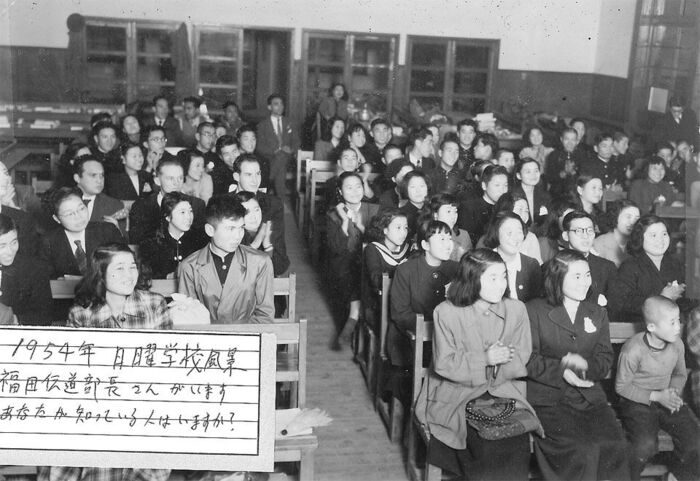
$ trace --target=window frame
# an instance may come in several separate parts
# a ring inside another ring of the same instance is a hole
[[[408,35],[406,49],[406,69],[407,73],[405,102],[407,106],[412,99],[442,97],[441,109],[446,112],[454,112],[452,105],[455,100],[476,98],[484,100],[484,111],[488,112],[492,107],[492,100],[494,79],[498,68],[498,61],[500,53],[500,39],[485,39]],[[445,52],[445,60],[444,67],[430,67],[414,65],[413,60],[413,51],[416,44],[430,44],[444,46]],[[455,75],[460,72],[483,72],[487,74],[486,89],[485,94],[468,94],[458,93],[454,91]],[[415,91],[411,89],[411,81],[414,71],[421,70],[444,71],[444,82],[442,92]],[[473,68],[457,67],[456,62],[456,53],[459,46],[486,48],[490,49],[486,68]]]

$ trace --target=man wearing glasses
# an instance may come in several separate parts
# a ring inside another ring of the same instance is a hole
[[[164,194],[172,192],[180,192],[184,182],[184,173],[182,165],[175,157],[167,159],[162,158],[155,170],[154,182],[160,188],[159,192],[154,192],[147,197],[136,200],[132,206],[129,216],[129,241],[133,244],[138,244],[155,235],[161,223],[160,205]],[[203,228],[205,221],[204,217],[205,205],[202,200],[191,196],[186,196],[191,204],[194,215],[193,228]]]
[[[144,170],[150,172],[154,172],[161,159],[173,159],[176,157],[165,150],[167,142],[166,132],[163,127],[152,125],[154,126],[147,127],[142,134],[143,144],[146,150]]]
[[[565,216],[562,222],[563,230],[562,237],[570,249],[576,250],[584,255],[589,265],[592,283],[586,299],[603,307],[607,306],[607,298],[611,282],[618,272],[614,263],[596,255],[592,251],[595,235],[594,221],[590,215],[582,211],[572,211]]]
[[[84,275],[90,258],[94,250],[100,245],[111,242],[124,242],[122,235],[113,224],[106,222],[89,222],[88,208],[85,204],[80,191],[73,188],[65,187],[57,190],[52,198],[52,203],[54,212],[53,219],[61,226],[48,232],[42,238],[39,255],[50,267],[50,278],[54,279],[67,275]]]

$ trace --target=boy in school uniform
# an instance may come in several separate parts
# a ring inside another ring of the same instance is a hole
[[[700,479],[700,422],[684,403],[681,396],[687,377],[683,343],[681,339],[680,310],[674,302],[664,296],[653,296],[646,299],[643,305],[643,316],[647,331],[635,335],[626,342],[620,353],[615,388],[620,397],[620,417],[632,446],[631,461],[632,479],[639,479],[645,465],[658,451],[658,433],[661,428],[672,436],[674,444],[673,458],[669,467],[679,481]]]
[[[180,264],[178,271],[178,292],[197,299],[204,304],[209,311],[212,324],[272,323],[274,314],[273,289],[273,268],[270,256],[255,249],[241,244],[245,231],[244,225],[245,207],[234,196],[224,195],[211,198],[207,206],[205,230],[211,241],[207,246],[192,254]]]

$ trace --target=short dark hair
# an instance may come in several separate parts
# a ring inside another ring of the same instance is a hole
[[[575,117],[571,119],[569,123],[569,126],[573,128],[573,125],[578,122],[583,124],[585,128],[586,126],[587,128],[587,123],[583,118],[579,117]]]
[[[246,214],[246,210],[239,199],[234,196],[228,195],[218,195],[211,198],[206,206],[205,215],[206,223],[215,226],[224,219],[231,219],[235,220],[244,218]]]
[[[168,107],[170,107],[170,99],[166,96],[162,94],[157,94],[159,95],[154,96],[152,100],[152,104],[155,106],[159,100],[163,99],[164,100],[168,103]]]
[[[371,121],[370,126],[370,130],[372,130],[375,126],[380,125],[384,125],[388,127],[389,129],[393,128],[389,120],[383,117],[379,117]]]
[[[453,143],[457,145],[459,148],[459,139],[457,135],[453,132],[449,132],[444,135],[444,136],[442,140],[439,145],[439,149],[442,151],[446,143]]]
[[[108,112],[99,112],[91,116],[90,121],[90,125],[93,126],[98,123],[105,121],[111,122],[112,120],[112,115]]]
[[[485,271],[492,265],[499,264],[505,265],[504,261],[498,253],[490,249],[483,248],[479,248],[463,255],[459,263],[459,267],[458,272],[448,289],[446,295],[447,300],[457,307],[466,307],[475,303],[479,298],[481,290],[481,278]],[[503,295],[508,297],[508,288]]]
[[[669,100],[669,106],[672,107],[685,107],[685,104],[684,99],[679,96],[671,96]]]
[[[485,167],[481,176],[480,181],[487,184],[496,176],[501,175],[505,176],[508,180],[508,173],[504,166],[494,165],[489,163],[489,165]]]
[[[359,173],[358,173],[353,171],[351,172],[342,172],[337,178],[336,186],[338,193],[338,199],[342,199],[341,190],[344,183],[346,179],[353,177],[358,178],[362,184],[363,180]]]
[[[430,203],[429,201],[431,212],[432,214],[436,214],[440,207],[447,205],[458,207],[459,203],[457,199],[454,195],[447,193],[438,193],[430,198]]]
[[[82,193],[78,187],[62,187],[53,191],[51,195],[51,200],[52,214],[58,216],[58,211],[63,202],[70,197],[74,196],[82,200]]]
[[[18,231],[18,227],[12,218],[5,214],[0,213],[0,235],[4,235],[12,231]]]
[[[259,158],[255,154],[243,153],[236,159],[233,165],[233,172],[241,174],[241,164],[245,162],[256,163],[261,167],[261,162]]]
[[[110,121],[100,121],[95,124],[92,129],[92,136],[98,136],[102,130],[108,129],[112,129],[116,134],[118,130],[117,126],[109,120]]]
[[[610,139],[611,143],[614,139],[613,135],[608,132],[602,132],[598,134],[597,134],[594,139],[594,145],[598,146],[601,143]]]
[[[527,227],[520,217],[511,211],[502,211],[495,214],[490,221],[483,239],[484,246],[492,249],[496,248],[500,244],[499,239],[499,229],[507,220],[515,220],[521,225],[523,233],[523,241],[528,232]]]
[[[564,135],[568,133],[572,133],[576,135],[578,138],[578,133],[575,129],[571,127],[563,128],[560,134],[560,139],[563,139]]]
[[[336,122],[342,122],[344,130],[342,135],[345,135],[345,129],[347,126],[347,121],[342,118],[337,116],[333,116],[328,120],[327,124],[328,128],[327,127],[327,132],[324,132],[324,140],[330,141],[332,138],[332,129]]]
[[[333,91],[335,87],[340,86],[342,87],[344,92],[342,98],[341,96],[341,100],[348,100],[348,94],[347,89],[344,83],[339,82],[335,82],[329,87],[328,91],[328,95],[329,97],[333,95]]]
[[[414,178],[422,178],[425,182],[427,186],[428,195],[430,195],[431,187],[430,179],[423,171],[419,170],[414,170],[407,173],[402,182],[398,184],[398,189],[399,193],[402,198],[407,199],[408,197],[408,185],[410,181]]]
[[[221,156],[221,151],[224,147],[228,146],[233,145],[239,146],[238,139],[232,135],[226,134],[218,138],[216,142],[216,152]]]
[[[133,256],[137,266],[139,274],[137,282],[134,290],[147,290],[150,286],[149,270],[142,268],[141,264],[138,258],[126,243],[108,243],[98,246],[91,256],[87,271],[85,277],[81,280],[76,288],[74,303],[84,308],[89,308],[96,310],[101,307],[106,303],[106,271],[113,257],[119,253],[129,253]]]
[[[195,108],[199,108],[201,106],[202,102],[203,101],[199,98],[194,96],[188,96],[183,99],[183,104],[188,102],[194,104]]]
[[[476,160],[469,168],[470,173],[474,179],[482,180],[480,178],[484,172],[486,168],[493,165],[490,161],[482,160]]]
[[[593,180],[596,179],[600,180],[602,184],[602,180],[600,177],[588,174],[580,174],[576,180],[576,186],[579,187],[583,188],[587,184]],[[581,197],[579,196],[577,192],[577,197]]]
[[[393,160],[387,167],[385,173],[387,178],[390,179],[394,177],[405,167],[409,167],[414,168],[413,164],[404,158],[400,157]],[[383,150],[386,151],[389,146],[388,146]],[[399,147],[393,146],[391,148],[397,148]]]
[[[573,221],[579,219],[589,219],[595,226],[595,222],[592,216],[586,212],[581,210],[574,210],[565,215],[562,221],[562,226],[564,231],[568,231],[570,228]]]
[[[152,132],[158,131],[162,132],[163,136],[164,137],[168,136],[163,126],[161,126],[154,124],[155,125],[150,125],[141,130],[141,141],[143,142],[147,142],[149,137]]]
[[[236,137],[238,141],[240,147],[240,140],[243,134],[247,132],[251,132],[257,136],[257,132],[255,126],[252,124],[243,124],[236,132]]]
[[[580,261],[587,262],[585,256],[581,253],[571,249],[563,249],[545,264],[543,268],[545,297],[548,303],[553,306],[561,306],[564,301],[563,284],[564,278],[568,272],[570,263]]]
[[[101,165],[104,165],[94,157],[90,155],[84,155],[79,157],[74,160],[73,167],[73,173],[79,175],[77,176],[82,177],[84,170],[84,165],[88,162],[95,162]]]
[[[176,166],[180,167],[183,171],[184,176],[186,172],[181,161],[176,157],[162,157],[158,163],[155,172],[156,176],[160,175],[162,171],[163,167],[170,165],[172,166]]]
[[[442,221],[430,220],[429,221],[423,222],[418,225],[417,234],[417,240],[418,250],[422,253],[426,252],[422,245],[422,241],[428,241],[433,235],[441,233],[452,235],[452,233],[448,225]]]
[[[127,141],[123,142],[119,147],[120,155],[121,157],[125,157],[129,150],[133,148],[139,148],[142,152],[143,154],[143,147],[137,143],[133,142],[127,140]]]
[[[254,199],[258,200],[255,193],[247,191],[237,191],[234,195],[242,204],[251,200]]]
[[[431,131],[425,127],[420,127],[415,129],[410,132],[407,144],[407,148],[413,148],[417,140],[425,140],[428,136],[432,137],[433,135]]]
[[[613,134],[613,141],[615,142],[619,142],[623,140],[624,139],[628,139],[629,141],[629,136],[626,132],[622,131],[615,131]]]
[[[229,101],[224,102],[222,106],[222,110],[226,110],[229,106],[234,106],[239,113],[240,115],[240,109],[237,103],[234,101],[229,100]]]
[[[545,237],[551,240],[559,240],[562,233],[562,227],[560,223],[560,219],[563,213],[570,209],[575,211],[578,207],[575,203],[565,199],[561,199],[554,202],[545,219],[542,230],[545,234]]]
[[[655,145],[655,149],[654,151],[655,153],[663,149],[667,149],[671,151],[672,153],[675,149],[674,147],[670,142],[664,141],[660,142],[659,142]]]
[[[397,208],[388,208],[382,210],[372,218],[366,231],[366,236],[368,241],[382,242],[385,236],[384,229],[388,227],[395,218],[400,217],[407,218],[406,214],[401,211]]]
[[[478,133],[478,126],[475,120],[466,118],[457,123],[456,128],[458,134],[462,127],[467,126],[472,127],[476,134],[477,131]]]
[[[648,174],[649,168],[650,166],[655,165],[661,165],[665,170],[666,168],[666,164],[663,158],[659,157],[660,156],[653,155],[645,162],[643,170],[646,174]]]
[[[271,105],[272,101],[277,98],[279,98],[284,103],[286,103],[283,95],[279,93],[271,93],[267,98],[267,105]]]
[[[498,141],[495,135],[487,132],[480,132],[477,136],[476,143],[481,142],[482,145],[490,147],[493,154],[497,152],[499,145]]]
[[[668,229],[666,222],[660,217],[654,214],[644,214],[635,224],[631,232],[626,248],[627,253],[635,257],[641,256],[644,252],[643,244],[644,242],[644,235],[649,227],[655,224],[663,224]]]
[[[207,127],[216,128],[213,122],[206,121],[204,122],[200,122],[197,128],[197,133],[201,135],[203,129]]]

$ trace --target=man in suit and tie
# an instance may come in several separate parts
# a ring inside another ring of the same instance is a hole
[[[104,168],[96,159],[89,157],[83,157],[75,160],[74,165],[74,181],[82,193],[82,198],[88,210],[89,222],[109,222],[123,230],[125,226],[119,226],[118,221],[126,218],[126,213],[122,202],[103,193],[105,182]]]
[[[273,292],[273,269],[271,259],[268,255],[251,247],[240,245],[245,233],[244,222],[246,210],[239,200],[232,196],[225,195],[212,198],[207,206],[205,231],[211,239],[209,244],[182,261],[178,270],[178,292],[197,299],[209,309],[211,324],[272,323],[274,315]]]
[[[50,274],[52,279],[67,275],[84,275],[91,255],[98,246],[111,242],[125,242],[116,226],[106,222],[89,222],[88,208],[83,201],[80,190],[66,187],[57,190],[54,195],[52,200],[54,212],[53,218],[60,226],[46,233],[42,239],[39,255],[50,267]]]
[[[162,158],[156,169],[155,184],[160,187],[160,191],[135,201],[131,208],[129,216],[130,221],[129,238],[130,243],[138,244],[155,235],[161,223],[162,218],[160,208],[162,200],[164,194],[176,191],[180,193],[184,180],[184,174],[183,167],[177,159],[168,159]],[[202,200],[191,196],[186,196],[190,202],[194,215],[193,227],[204,227],[204,219],[205,205]]]
[[[154,115],[143,120],[143,124],[147,127],[155,125],[163,128],[166,134],[167,142],[167,146],[181,146],[181,133],[179,123],[174,117],[170,116],[170,106],[169,101],[164,95],[158,95],[153,98]]]
[[[270,172],[269,176],[270,184],[279,198],[284,201],[286,194],[286,176],[287,168],[298,146],[297,134],[292,130],[290,122],[284,116],[285,105],[283,97],[279,94],[273,94],[268,97],[268,108],[271,116],[259,122],[257,126],[257,150],[269,163]]]

